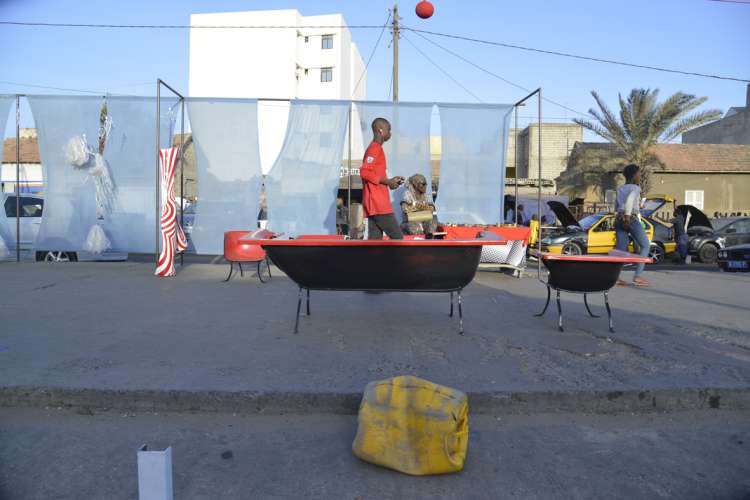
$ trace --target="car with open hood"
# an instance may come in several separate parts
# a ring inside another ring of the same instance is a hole
[[[689,253],[697,257],[703,263],[715,263],[721,250],[727,247],[750,243],[750,217],[740,217],[722,221],[713,222],[697,207],[690,205],[680,205],[675,209],[685,217],[687,231],[689,238]]]
[[[729,272],[731,271],[750,272],[750,243],[730,246],[718,251],[717,264],[721,270]]]
[[[547,234],[542,240],[542,250],[546,252],[572,255],[593,254],[606,254],[616,246],[615,225],[615,213],[603,213],[588,215],[577,221],[566,205],[555,201],[549,201],[548,204],[560,222],[561,227]],[[675,251],[676,247],[672,227],[654,218],[654,214],[667,203],[673,203],[673,199],[667,196],[660,195],[648,197],[641,212],[641,218],[650,241],[650,255],[656,263],[663,261],[666,255]]]

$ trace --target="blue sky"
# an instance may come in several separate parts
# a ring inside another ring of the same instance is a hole
[[[750,5],[702,0],[577,0],[573,1],[433,0],[437,13],[427,22],[414,15],[415,0],[398,2],[404,24],[412,27],[589,56],[750,79]],[[187,90],[189,34],[187,30],[119,30],[1,26],[0,34],[2,81],[153,96],[157,76],[179,89]],[[636,87],[659,88],[664,96],[679,91],[710,97],[705,107],[725,109],[744,104],[746,84],[628,68],[440,38],[436,41],[512,81],[529,88],[542,87],[548,97],[584,113],[594,104],[589,92],[595,88],[614,108],[618,94]],[[350,25],[384,23],[391,1],[276,0],[272,1],[201,0],[108,2],[83,0],[0,0],[0,20],[51,22],[132,24],[189,24],[190,13],[295,8],[305,16],[341,12]],[[400,100],[476,102],[474,98],[442,74],[403,40],[400,61]],[[407,37],[485,102],[515,102],[525,93],[489,76],[433,46],[411,33]],[[392,58],[385,35],[368,71],[369,99],[387,99]],[[353,36],[365,60],[375,44],[379,30],[353,30]],[[545,103],[544,116],[555,121],[570,119],[575,114]],[[0,83],[0,93],[60,93]]]

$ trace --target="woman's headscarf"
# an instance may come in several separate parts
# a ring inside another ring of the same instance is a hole
[[[419,173],[413,175],[408,178],[407,189],[415,201],[425,201],[427,192],[425,188],[425,193],[419,193],[416,188],[417,183],[424,182],[426,187],[426,177]]]

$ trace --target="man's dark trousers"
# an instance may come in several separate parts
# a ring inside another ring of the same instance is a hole
[[[403,239],[403,234],[394,215],[392,214],[373,215],[368,217],[368,239],[382,239],[384,232],[392,240]]]

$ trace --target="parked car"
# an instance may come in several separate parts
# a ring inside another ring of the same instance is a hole
[[[718,251],[718,255],[717,262],[720,269],[724,271],[731,271],[750,272],[750,244],[743,244],[739,245],[730,246]]]
[[[180,207],[178,204],[176,215],[177,221],[182,223],[183,230],[187,238],[189,239],[193,229],[197,207],[197,203],[193,203],[188,205],[187,205],[183,213],[180,213]]]
[[[548,204],[562,224],[561,228],[550,233],[542,239],[542,250],[546,252],[572,255],[591,254],[603,254],[613,250],[616,244],[615,227],[615,213],[604,213],[589,215],[577,221],[568,208],[561,203],[549,200]],[[644,208],[641,213],[647,236],[651,242],[649,255],[653,258],[655,263],[661,262],[667,254],[674,252],[676,248],[672,227],[652,218],[651,215],[667,203],[673,201],[669,197],[661,196],[647,199]]]
[[[41,195],[21,194],[18,201],[20,212],[19,223],[20,233],[19,244],[20,250],[26,254],[31,253],[36,261],[62,262],[67,261],[120,261],[127,260],[129,254],[120,252],[106,252],[96,255],[83,251],[74,252],[68,251],[44,249],[36,249],[35,244],[41,224],[44,206],[44,199]],[[16,210],[17,200],[15,194],[2,194],[3,213],[6,225],[12,237],[7,243],[8,248],[12,254],[16,252]]]
[[[689,236],[689,253],[697,257],[703,263],[716,263],[720,251],[726,247],[750,243],[750,217],[741,217],[712,223],[700,209],[691,205],[681,205],[676,208],[687,220],[687,232]]]

